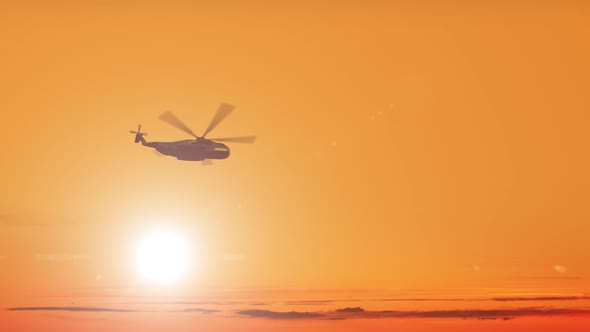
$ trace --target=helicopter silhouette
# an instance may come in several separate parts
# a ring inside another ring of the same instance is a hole
[[[196,138],[194,139],[166,142],[147,142],[144,137],[147,133],[141,133],[141,124],[138,125],[137,131],[130,131],[130,133],[135,134],[135,143],[141,142],[142,145],[153,148],[161,155],[171,156],[184,161],[200,161],[205,165],[211,164],[211,159],[225,159],[229,157],[230,153],[230,148],[221,142],[244,143],[253,144],[256,140],[256,136],[250,136],[208,139],[204,137],[215,128],[235,109],[235,106],[226,103],[222,103],[215,114],[202,136],[197,135],[177,117],[172,112],[166,112],[160,115],[159,119]]]

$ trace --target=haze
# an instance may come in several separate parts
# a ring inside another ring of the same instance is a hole
[[[522,308],[548,305],[538,296],[575,296],[584,302],[590,273],[588,144],[590,59],[588,5],[573,1],[511,2],[391,1],[299,2],[177,1],[121,2],[27,1],[0,5],[1,190],[0,199],[0,307],[80,306],[137,309],[130,299],[149,298],[148,302],[236,301],[244,305],[200,308],[230,312],[241,317],[201,319],[205,325],[221,331],[241,323],[244,329],[298,329],[300,320],[268,325],[264,317],[243,317],[235,311],[253,309],[252,302],[267,301],[269,312],[323,312],[346,307],[336,302],[331,306],[282,307],[285,301],[346,299],[346,306],[379,310],[486,309],[499,307],[497,302],[478,304],[374,304],[377,298],[454,298],[535,297]],[[134,141],[130,133],[140,122],[148,140],[170,141],[191,138],[157,119],[165,111],[173,111],[196,132],[203,132],[218,105],[226,101],[237,108],[214,132],[217,137],[257,135],[254,145],[230,144],[232,155],[209,166],[157,156]],[[139,284],[133,250],[144,235],[157,228],[182,233],[194,257],[181,281],[167,288]],[[15,313],[0,311],[0,329],[75,330],[98,317],[108,317],[92,326],[101,330],[139,321],[135,313],[67,313],[64,320],[42,318],[35,312]],[[304,320],[319,330],[371,328],[385,329],[402,324],[391,318],[375,321],[360,318],[357,323]],[[545,325],[542,318],[517,318],[513,321],[492,322],[474,321],[462,328],[496,331]],[[182,316],[175,326],[150,324],[150,329],[189,329],[192,317]],[[444,328],[412,319],[403,325],[407,330]],[[557,301],[549,306],[568,310],[579,302]],[[580,329],[588,313],[583,313],[570,330]],[[227,297],[218,293],[231,289],[238,293]]]

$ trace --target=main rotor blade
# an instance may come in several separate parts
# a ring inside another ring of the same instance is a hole
[[[215,115],[211,121],[203,136],[204,137],[211,131],[229,115],[235,108],[235,106],[229,104],[223,103],[219,106],[219,107]]]
[[[168,111],[160,115],[159,119],[183,131],[196,138],[198,137],[195,133],[172,113]]]
[[[238,137],[222,138],[210,139],[213,141],[225,142],[242,143],[246,143],[250,144],[255,143],[256,139],[256,136],[246,136],[242,137]]]

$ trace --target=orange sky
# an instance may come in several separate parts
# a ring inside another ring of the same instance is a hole
[[[172,229],[186,235],[194,256],[188,275],[176,286],[193,294],[212,289],[355,289],[442,290],[458,296],[473,289],[510,294],[549,293],[585,294],[590,284],[590,230],[588,137],[590,71],[589,6],[573,1],[515,2],[509,5],[485,1],[376,1],[314,2],[214,1],[79,2],[65,1],[27,1],[0,4],[0,96],[3,119],[0,123],[0,294],[0,307],[35,304],[31,294],[74,288],[128,287],[138,280],[132,251],[145,233],[156,228]],[[197,132],[202,132],[221,101],[237,105],[236,111],[214,131],[215,136],[258,135],[256,145],[229,144],[233,155],[208,167],[156,155],[134,142],[128,131],[141,122],[149,140],[175,140],[191,138],[157,119],[162,112],[172,110]]]

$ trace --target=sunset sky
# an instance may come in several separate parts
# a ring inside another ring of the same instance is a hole
[[[590,123],[590,6],[580,1],[274,1],[29,1],[5,1],[0,4],[0,166],[0,331],[128,331],[188,331],[197,326],[219,331],[301,331],[401,330],[406,331],[493,331],[558,330],[581,331],[590,324],[590,164],[588,130]],[[211,135],[219,137],[257,135],[256,144],[231,144],[231,157],[208,166],[155,155],[151,150],[133,142],[132,130],[141,122],[149,140],[170,141],[192,138],[157,119],[165,111],[173,111],[196,132],[203,133],[220,102],[236,105],[236,109]],[[184,238],[190,259],[185,273],[173,284],[157,285],[145,281],[137,266],[137,246],[149,233],[170,231]]]

